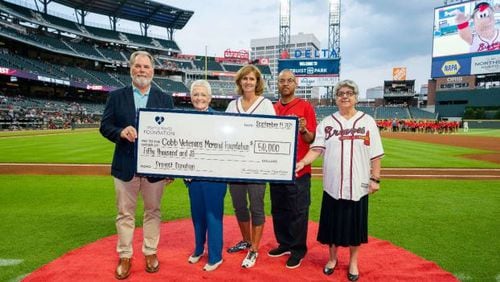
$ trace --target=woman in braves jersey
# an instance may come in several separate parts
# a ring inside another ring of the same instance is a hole
[[[323,153],[324,158],[323,165],[323,196],[317,240],[321,243],[329,245],[329,259],[322,271],[327,275],[332,275],[337,264],[337,246],[350,247],[350,258],[347,278],[351,281],[359,280],[358,258],[359,246],[368,242],[367,220],[368,216],[368,194],[374,193],[379,190],[381,162],[384,153],[378,128],[373,118],[355,108],[359,93],[357,84],[350,80],[342,80],[334,88],[336,103],[339,110],[321,121],[316,130],[316,136],[311,148],[305,157],[296,164],[296,172],[300,171],[303,167],[310,164]]]

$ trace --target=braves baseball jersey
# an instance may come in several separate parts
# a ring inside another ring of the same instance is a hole
[[[496,50],[500,50],[500,30],[496,28],[496,32],[495,35],[492,39],[488,40],[488,39],[480,37],[477,33],[473,33],[472,36],[472,43],[470,47],[470,51],[472,52],[491,51]]]
[[[347,120],[337,112],[323,119],[317,128],[315,140],[311,146],[312,149],[319,149],[323,150],[323,190],[336,199],[341,199],[357,201],[363,196],[368,194],[369,181],[371,170],[371,161],[375,159],[383,157],[384,153],[380,135],[374,119],[370,116],[358,110],[353,117]]]
[[[238,99],[231,101],[225,111],[229,113],[252,114],[275,115],[276,115],[272,102],[268,99],[261,96],[259,96],[257,100],[245,111],[242,106],[241,102],[242,98],[240,96]]]
[[[302,99],[298,98],[294,98],[290,103],[284,104],[278,102],[274,104],[274,109],[276,110],[276,114],[280,116],[292,116],[301,117],[305,118],[306,122],[306,126],[307,130],[311,132],[315,132],[317,126],[316,117],[314,110],[310,103]],[[309,144],[303,141],[300,132],[297,137],[296,160],[299,161],[306,155],[309,150]],[[307,173],[311,174],[311,166],[309,165],[303,168],[298,174],[297,177],[300,177]]]

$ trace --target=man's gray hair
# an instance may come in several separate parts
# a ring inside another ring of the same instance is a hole
[[[145,51],[136,51],[132,53],[129,60],[130,67],[132,67],[134,64],[137,56],[147,56],[149,59],[153,68],[154,68],[155,64],[154,63],[154,59],[152,55],[149,52]]]

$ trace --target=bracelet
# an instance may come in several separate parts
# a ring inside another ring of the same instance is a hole
[[[370,177],[370,180],[378,184],[380,184],[380,179],[377,179],[373,177]]]
[[[457,25],[457,28],[460,30],[467,28],[469,26],[469,22],[467,21],[462,23],[461,23]]]

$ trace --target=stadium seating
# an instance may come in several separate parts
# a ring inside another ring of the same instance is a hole
[[[33,14],[34,12],[33,10],[20,6],[4,1],[0,3],[0,8],[4,11],[17,16],[23,18],[27,20],[34,20]]]
[[[32,44],[36,44],[39,42],[43,44],[47,49],[57,51],[62,51],[63,53],[70,54],[77,54],[74,50],[66,44],[63,43],[60,38],[52,37],[55,35],[45,35],[40,33],[38,34],[31,34],[30,36],[31,42]]]
[[[18,69],[37,74],[52,75],[64,79],[64,78],[68,79],[68,75],[64,72],[60,71],[60,68],[54,66],[50,63],[37,60],[34,60],[24,57],[13,54],[0,54],[0,60],[3,62],[1,63],[12,68]]]
[[[411,117],[408,108],[404,107],[379,107],[376,109],[375,118],[378,119],[394,119],[394,118],[399,120],[404,119],[410,119]]]
[[[267,65],[256,65],[259,69],[263,75],[272,75],[270,67]]]
[[[356,108],[356,109],[365,113],[373,117],[375,117],[375,108],[373,107],[363,107],[359,106],[357,107]]]
[[[146,46],[158,48],[175,50],[179,50],[179,48],[175,42],[171,40],[153,39],[153,38],[134,34],[121,32],[120,35],[121,39],[125,37],[129,42],[131,42],[144,46]],[[160,44],[153,44],[154,40]]]
[[[85,26],[85,30],[86,30],[91,34],[95,36],[100,37],[105,39],[109,39],[119,41],[121,41],[120,37],[118,32],[107,29],[100,28],[89,26]]]
[[[231,64],[224,64],[222,65],[226,71],[231,72],[236,72],[243,66],[239,64],[238,65],[232,64]]]
[[[119,73],[111,73],[111,75],[117,79],[120,82],[124,85],[129,85],[131,80],[131,79],[130,75],[127,75]]]
[[[106,41],[110,41],[118,43],[129,44],[152,48],[178,52],[180,50],[176,42],[171,40],[147,37],[139,35],[114,31],[108,29],[89,26],[82,26],[75,22],[58,17],[6,2],[2,2],[0,5],[1,10],[21,19],[40,25],[59,29],[63,31],[70,32],[76,35],[81,36],[89,37]],[[87,52],[83,52],[85,55]]]
[[[338,111],[338,108],[335,106],[320,106],[315,108],[317,120],[320,121],[324,119],[326,117]]]
[[[194,69],[193,62],[191,61],[186,61],[170,59],[157,58],[157,64],[167,69],[182,70],[190,70]]]
[[[207,67],[209,71],[224,71],[221,65],[215,61],[209,60],[207,62]],[[194,60],[193,62],[195,66],[198,70],[204,70],[205,68],[205,61],[203,60]]]
[[[61,18],[47,14],[39,14],[44,18],[46,22],[58,28],[63,28],[61,29],[67,30],[73,33],[77,33],[81,32],[76,23],[72,21]]]
[[[98,52],[105,58],[111,61],[128,61],[128,58],[127,58],[119,51],[112,49],[108,49],[108,47],[97,47],[97,52]]]
[[[155,77],[153,81],[157,84],[158,88],[159,87],[166,92],[170,94],[175,92],[188,93],[189,93],[189,89],[181,82],[175,81],[167,78],[163,78]]]
[[[101,82],[100,85],[113,86],[117,88],[125,86],[124,85],[124,84],[114,77],[110,75],[106,72],[91,70],[79,69],[83,72],[86,72]]]
[[[85,42],[83,38],[76,38],[78,39],[70,40],[64,40],[63,43],[65,44],[77,53],[78,55],[86,57],[103,59],[102,55],[97,52],[95,48],[91,45]]]
[[[69,74],[71,80],[74,80],[83,83],[98,85],[102,85],[102,82],[94,76],[85,71],[84,71],[80,68],[73,66],[66,66],[62,68],[64,69],[64,71]]]
[[[423,110],[416,107],[409,107],[409,109],[411,116],[412,119],[416,119],[433,120],[437,119],[437,114],[426,111]]]
[[[208,80],[212,90],[212,95],[215,96],[232,96],[236,95],[235,83],[231,80]],[[186,84],[188,88],[189,90],[193,81],[188,81]]]

